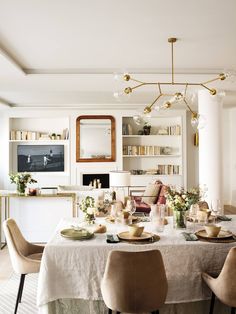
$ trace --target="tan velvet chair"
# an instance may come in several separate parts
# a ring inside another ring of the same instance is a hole
[[[215,296],[223,303],[231,307],[231,313],[235,313],[236,301],[236,247],[232,247],[227,256],[223,267],[218,277],[214,278],[206,273],[202,273],[202,277],[206,283],[212,291],[212,295],[210,309],[210,314],[213,314],[214,306]]]
[[[117,313],[123,312],[134,313],[144,312],[159,313],[158,309],[165,303],[168,287],[165,270],[161,254],[159,250],[150,250],[152,251],[138,252],[111,251],[108,257],[104,275],[102,280],[101,287],[102,295],[105,303],[111,314],[112,310],[117,311]]]
[[[5,235],[8,247],[9,253],[13,268],[16,273],[21,275],[20,281],[14,313],[16,314],[17,312],[18,305],[21,301],[24,284],[25,276],[26,274],[39,272],[42,254],[44,248],[43,246],[35,245],[30,243],[25,240],[16,223],[13,219],[8,219],[3,222],[3,228]]]

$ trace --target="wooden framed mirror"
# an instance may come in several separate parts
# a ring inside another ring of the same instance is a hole
[[[82,115],[77,118],[76,123],[76,162],[110,162],[115,161],[115,120],[113,116],[107,115]]]

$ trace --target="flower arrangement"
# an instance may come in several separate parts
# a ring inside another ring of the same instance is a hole
[[[201,196],[200,189],[198,188],[194,188],[187,190],[182,189],[184,188],[179,189],[179,190],[170,186],[167,186],[166,191],[167,204],[172,210],[181,211],[185,211],[190,209],[191,205],[196,204],[199,200],[200,202]]]
[[[32,178],[30,173],[22,172],[23,173],[19,173],[11,174],[9,175],[11,183],[15,183],[17,186],[17,190],[19,194],[24,194],[27,184],[34,183],[38,182],[36,180]]]
[[[200,189],[198,188],[194,188],[187,190],[185,190],[182,188],[178,190],[169,186],[167,186],[166,191],[167,204],[173,211],[173,220],[174,228],[186,228],[186,211],[190,209],[191,205],[195,204],[200,200],[201,196]]]
[[[93,197],[87,196],[87,197],[81,200],[79,204],[80,209],[85,213],[85,220],[89,222],[89,223],[93,223],[95,219],[94,215],[95,213],[95,201]]]

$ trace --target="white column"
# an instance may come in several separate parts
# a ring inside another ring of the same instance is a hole
[[[222,115],[223,93],[219,93],[213,97],[207,90],[201,90],[198,94],[198,112],[206,118],[206,124],[205,128],[199,130],[199,180],[200,186],[205,185],[208,190],[206,194],[206,199],[209,205],[211,201],[216,199],[220,200],[222,205],[223,197],[223,184],[222,141]]]

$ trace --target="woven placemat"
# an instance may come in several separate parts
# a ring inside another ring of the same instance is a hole
[[[151,244],[156,242],[160,240],[160,236],[156,234],[154,234],[151,238],[147,240],[137,241],[132,241],[120,240],[120,242],[125,242],[131,244],[136,244],[140,245],[147,244]]]
[[[211,239],[203,238],[197,235],[197,236],[199,240],[200,241],[214,243],[229,243],[236,242],[236,236],[233,236],[229,238],[225,239]]]

